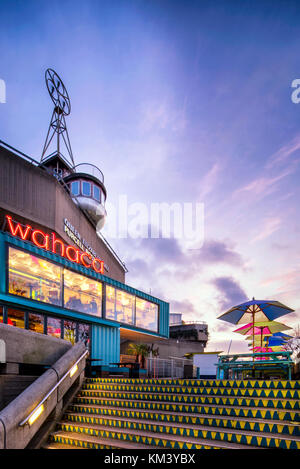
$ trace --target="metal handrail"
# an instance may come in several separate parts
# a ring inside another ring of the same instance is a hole
[[[58,382],[51,389],[43,399],[38,403],[27,417],[19,423],[20,428],[21,427],[28,423],[28,422],[31,417],[36,411],[49,397],[69,374],[73,367],[75,367],[89,352],[87,349],[80,357],[68,370]]]

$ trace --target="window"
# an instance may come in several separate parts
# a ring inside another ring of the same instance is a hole
[[[80,342],[84,342],[85,346],[88,347],[90,343],[90,326],[86,324],[83,324],[79,323],[78,326],[78,341]]]
[[[80,183],[79,181],[75,181],[71,183],[71,194],[75,196],[78,196],[80,192]]]
[[[9,293],[25,297],[34,300],[46,302],[55,305],[62,305],[61,290],[61,268],[55,264],[33,255],[17,249],[9,247]]]
[[[93,195],[94,199],[95,199],[100,202],[101,201],[100,198],[101,191],[100,191],[99,187],[98,187],[94,185],[93,186]]]
[[[134,324],[134,309],[135,297],[125,292],[120,290],[116,290],[116,307],[117,321],[129,324]]]
[[[49,335],[57,338],[61,338],[61,319],[59,319],[51,317],[47,317],[47,335]]]
[[[115,309],[115,288],[114,288],[110,286],[106,285],[106,318],[114,320],[116,320]]]
[[[67,269],[64,269],[64,306],[66,308],[81,312],[94,315],[101,316],[102,308],[102,286],[101,282],[98,282],[89,278],[73,272]]]
[[[40,314],[30,313],[28,315],[28,329],[35,332],[44,334],[44,316]]]
[[[91,196],[91,184],[89,182],[83,181],[82,182],[82,195],[87,196]]]
[[[64,339],[69,341],[74,345],[76,341],[76,333],[77,323],[73,321],[69,320],[64,320]]]
[[[25,318],[24,313],[23,311],[15,310],[17,309],[8,308],[7,323],[10,325],[20,328],[25,328]]]
[[[134,324],[134,309],[135,297],[121,290],[116,289],[107,285],[106,288],[106,318],[110,319],[124,323],[130,324]]]
[[[154,331],[158,331],[158,306],[155,304],[137,297],[136,298],[136,326],[146,329]]]
[[[0,306],[0,323],[3,323],[3,316],[4,318],[3,313],[3,308],[4,307]]]

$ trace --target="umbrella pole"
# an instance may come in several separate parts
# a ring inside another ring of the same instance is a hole
[[[254,326],[254,322],[255,314],[253,310],[252,315],[252,321],[253,327],[252,342],[253,348],[252,346],[253,350],[253,365],[252,376],[255,377],[254,360],[254,351],[255,353],[254,346],[254,333],[255,331]]]

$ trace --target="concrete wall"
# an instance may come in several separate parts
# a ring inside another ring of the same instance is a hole
[[[109,277],[124,283],[125,279],[125,273],[123,269],[102,240],[96,234],[95,229],[82,212],[74,203],[64,188],[56,181],[54,177],[20,157],[0,146],[0,230],[6,213],[12,215],[15,220],[21,223],[28,224],[47,233],[53,231],[67,244],[76,246],[64,231],[64,217],[70,222],[94,249],[99,257],[109,266],[109,271],[104,273]]]
[[[216,377],[217,373],[217,368],[216,364],[218,363],[218,353],[204,353],[198,355],[196,353],[193,357],[193,363],[196,367],[200,368],[200,377],[205,376],[209,376]]]
[[[0,323],[0,338],[5,342],[6,350],[6,360],[7,364],[11,364],[11,369],[13,369],[13,365],[20,363],[38,365],[51,365],[56,361],[71,347],[71,343],[67,341],[31,331],[22,329],[9,325]]]
[[[85,357],[78,364],[78,368],[74,375],[70,376],[69,371],[86,350],[83,343],[79,342],[72,347],[42,375],[38,378],[21,394],[12,402],[0,412],[0,449],[24,449],[42,428],[43,424],[46,424],[49,416],[53,419],[54,423],[61,414],[65,406],[64,397],[69,390],[76,385],[76,390],[81,386],[84,374],[85,364]],[[43,399],[43,410],[39,418],[31,425],[25,423],[21,425],[40,404]],[[50,391],[57,385],[58,387],[51,394]]]

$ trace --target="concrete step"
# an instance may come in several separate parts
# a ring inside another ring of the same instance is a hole
[[[192,413],[202,413],[215,415],[240,416],[259,418],[269,418],[279,420],[283,420],[299,422],[300,418],[299,412],[288,409],[281,409],[262,407],[258,408],[250,405],[245,405],[241,406],[236,404],[223,404],[219,402],[207,402],[194,404],[184,403],[157,402],[141,400],[119,399],[111,399],[95,398],[83,396],[76,396],[73,401],[74,404],[81,405],[108,406],[129,409],[155,411],[155,412],[166,411]]]
[[[160,411],[159,413],[153,412],[121,409],[117,407],[89,406],[71,405],[66,416],[70,414],[89,416],[97,416],[107,418],[129,419],[150,420],[155,423],[165,423],[195,425],[202,425],[223,428],[227,428],[254,431],[260,432],[286,434],[292,436],[299,436],[299,424],[282,420],[277,422],[272,419],[268,419],[249,417],[240,417],[216,416],[212,415],[191,413],[187,414],[176,412],[172,412]],[[253,409],[255,415],[258,413]]]
[[[158,378],[143,378],[138,379],[128,378],[86,378],[86,383],[103,384],[117,384],[150,385],[170,385],[204,387],[219,387],[242,388],[249,388],[255,389],[259,388],[272,389],[300,389],[300,380],[294,380],[285,381],[281,380],[223,380],[189,379]]]
[[[99,439],[103,442],[103,439],[109,439],[111,444],[112,439],[119,448],[119,442],[124,442],[131,443],[130,448],[136,448],[135,444],[148,446],[148,449],[154,446],[161,449],[204,449],[204,447],[208,447],[228,449],[251,449],[250,445],[226,441],[211,440],[205,438],[163,434],[162,433],[142,430],[124,429],[118,429],[101,425],[87,424],[71,424],[67,421],[62,421],[59,425],[59,431],[74,433],[80,434],[80,439],[85,439],[86,435],[95,437]],[[252,448],[260,448],[253,445]]]
[[[136,449],[145,450],[149,450],[154,447],[150,445],[141,444],[130,441],[126,441],[119,439],[118,440],[107,438],[100,438],[88,435],[62,431],[58,431],[51,434],[50,441],[47,445],[44,446],[45,449],[74,449],[72,448],[81,449],[108,449],[131,450]],[[200,449],[226,449],[224,445],[220,447],[207,444],[206,445],[202,445]],[[240,449],[237,447],[233,449]]]
[[[175,394],[212,395],[239,397],[252,397],[292,399],[300,399],[300,390],[280,389],[249,388],[213,387],[203,387],[172,385],[165,385],[165,386],[149,384],[105,384],[88,382],[84,384],[82,390],[97,391],[132,392],[142,392]]]
[[[260,432],[242,429],[232,429],[224,428],[220,429],[218,425],[212,426],[177,423],[172,423],[166,422],[162,423],[158,423],[152,420],[145,420],[141,421],[136,418],[105,417],[93,416],[89,416],[85,414],[80,414],[68,413],[61,424],[67,426],[70,424],[72,429],[75,428],[88,425],[89,428],[100,428],[109,427],[110,430],[123,431],[141,431],[159,434],[164,438],[167,436],[171,438],[179,436],[183,436],[187,438],[204,438],[208,440],[237,443],[274,448],[300,449],[300,436],[283,435],[275,432],[269,433],[261,431]]]
[[[108,397],[111,399],[123,399],[135,401],[138,400],[148,400],[152,402],[167,402],[178,403],[209,404],[232,405],[256,407],[261,407],[296,410],[299,410],[300,406],[300,400],[296,399],[259,398],[243,397],[231,397],[218,394],[211,396],[205,396],[194,394],[155,393],[145,392],[108,391],[102,391],[82,389],[78,397],[86,397],[100,399],[104,399]]]

